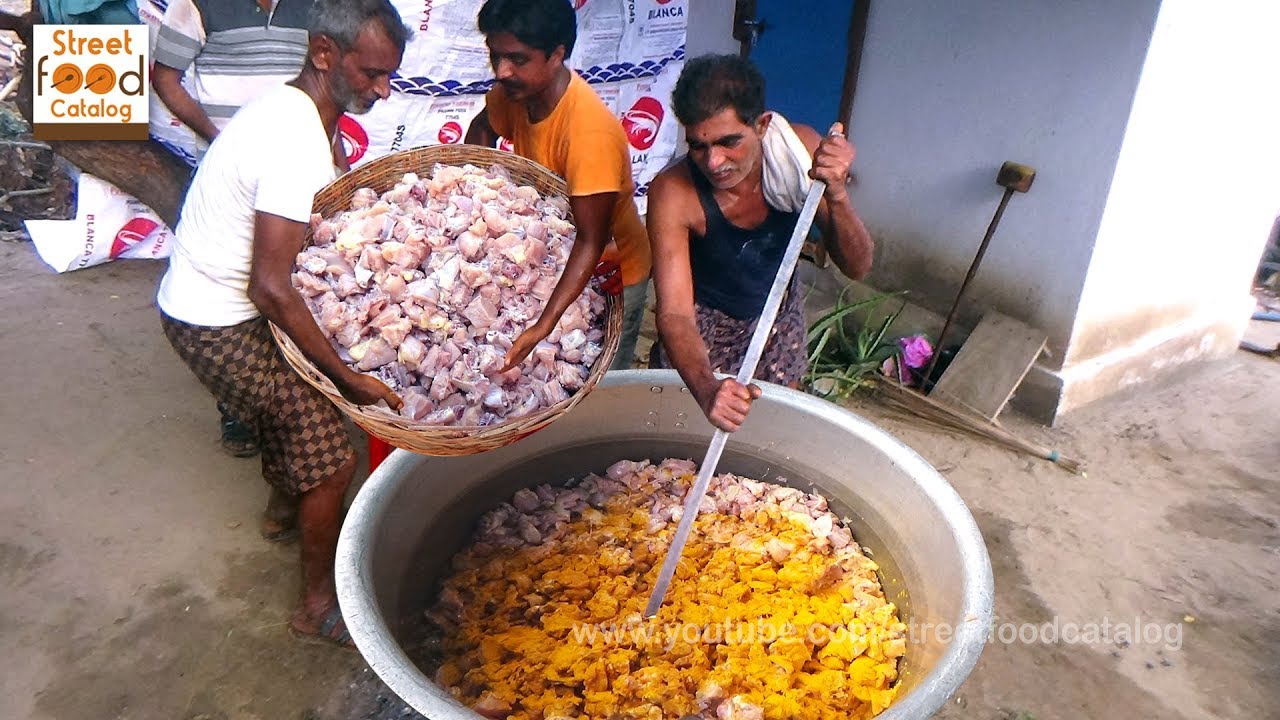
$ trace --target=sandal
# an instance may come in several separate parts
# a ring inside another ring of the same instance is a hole
[[[327,612],[320,625],[318,633],[314,634],[305,633],[296,629],[290,624],[288,628],[289,634],[296,640],[312,644],[335,646],[345,650],[357,650],[356,646],[347,629],[340,608],[336,605]]]
[[[258,441],[253,430],[237,420],[224,415],[221,426],[221,443],[225,452],[234,457],[241,458],[247,458],[258,454],[260,450]]]

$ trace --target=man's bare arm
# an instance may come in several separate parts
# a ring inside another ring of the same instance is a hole
[[[207,141],[212,142],[218,131],[200,103],[194,99],[181,83],[183,71],[155,62],[152,69],[152,83],[157,95],[174,116],[185,124]]]
[[[347,173],[351,169],[345,146],[343,142],[341,133],[339,132],[333,137],[331,150],[332,150],[335,167],[343,174]]]
[[[733,380],[716,378],[710,365],[707,347],[697,327],[692,274],[689,252],[691,207],[698,205],[693,186],[677,167],[661,173],[650,185],[647,221],[653,257],[653,276],[657,303],[656,322],[659,335],[670,364],[679,374],[712,424],[729,432],[736,431],[746,416],[753,396],[758,396],[758,388],[746,389]]]
[[[342,395],[352,402],[365,405],[384,400],[394,409],[400,409],[401,401],[387,386],[375,378],[352,371],[339,357],[316,323],[305,303],[291,283],[291,275],[297,254],[301,250],[305,225],[270,213],[258,212],[255,217],[253,256],[248,293],[250,299],[266,319],[275,324],[289,336],[309,360],[332,381]]]
[[[847,192],[848,174],[856,153],[855,148],[841,135],[819,137],[813,128],[803,125],[795,125],[796,132],[814,157],[814,164],[810,175],[826,183],[826,189],[816,217],[826,247],[834,263],[846,276],[858,280],[870,273],[874,252],[874,244],[860,217],[854,208]]]
[[[477,115],[469,126],[464,139],[466,144],[479,145],[487,147],[494,147],[499,137],[497,133],[490,124],[486,107]]]

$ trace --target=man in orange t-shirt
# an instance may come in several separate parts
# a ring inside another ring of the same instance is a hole
[[[576,241],[563,274],[541,317],[517,339],[507,357],[507,368],[517,364],[552,331],[564,311],[580,295],[602,258],[617,263],[623,286],[624,318],[622,340],[611,370],[631,367],[642,317],[651,265],[649,239],[633,200],[634,190],[627,137],[621,123],[583,79],[565,65],[576,39],[576,15],[568,0],[488,0],[478,14],[478,25],[486,40],[497,83],[486,97],[486,106],[468,128],[466,143],[493,146],[500,135],[512,141],[516,153],[541,164],[565,178],[577,232]]]

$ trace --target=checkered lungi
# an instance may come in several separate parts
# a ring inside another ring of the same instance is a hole
[[[807,350],[803,295],[798,282],[793,279],[778,315],[754,377],[755,379],[791,387],[798,387],[807,370]],[[699,333],[707,346],[711,368],[714,372],[737,375],[756,326],[756,319],[738,319],[712,308],[695,303],[696,322]],[[660,338],[651,351],[650,368],[671,368]]]
[[[325,396],[302,379],[283,358],[263,317],[226,327],[208,327],[185,324],[161,313],[162,329],[173,348],[198,379],[230,413],[256,432],[260,445],[263,478],[275,488],[292,495],[303,493],[323,482],[354,457],[354,449],[341,414]]]

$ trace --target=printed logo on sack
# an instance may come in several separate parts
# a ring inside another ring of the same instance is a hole
[[[463,137],[463,133],[461,125],[456,121],[451,120],[445,123],[440,129],[438,133],[438,139],[441,144],[455,144],[461,141]]]
[[[573,0],[574,10],[579,10],[587,4],[588,0]]]
[[[110,252],[110,258],[115,259],[130,248],[142,242],[159,227],[159,223],[149,218],[143,217],[137,217],[128,221],[115,235]]]
[[[338,130],[348,162],[353,165],[365,155],[369,146],[369,138],[367,133],[357,120],[344,113],[339,119]]]
[[[622,124],[627,133],[631,145],[638,150],[644,151],[650,149],[655,142],[665,114],[664,110],[660,102],[652,97],[646,96],[641,98],[627,111],[621,117]]]
[[[663,18],[684,17],[683,7],[678,5],[673,7],[662,7],[673,1],[671,0],[656,0],[660,7],[650,9],[647,16],[648,20],[653,20]]]
[[[496,147],[498,149],[507,152],[514,152],[514,143],[506,138],[504,137],[499,137]]]
[[[150,91],[148,48],[148,28],[144,25],[36,25],[33,30],[34,83],[33,94],[33,135],[40,140],[146,140],[148,136],[148,107]]]

